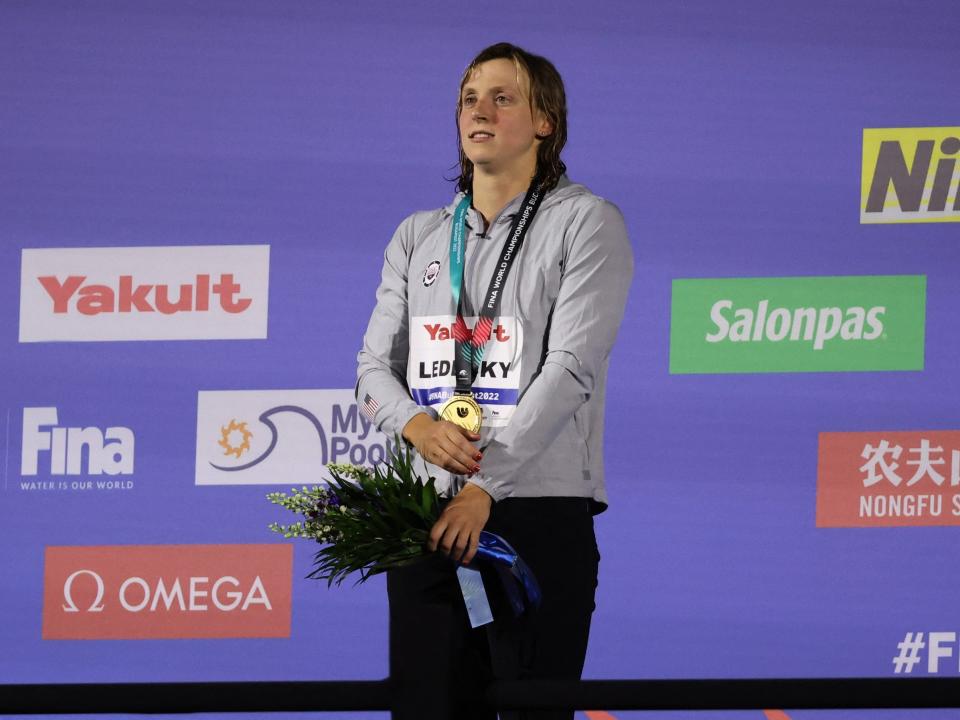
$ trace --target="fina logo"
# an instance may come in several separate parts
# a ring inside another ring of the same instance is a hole
[[[360,411],[351,389],[335,390],[214,391],[201,391],[198,396],[197,450],[195,483],[199,485],[236,484],[268,484],[299,485],[326,481],[324,467],[329,463],[376,464],[386,459],[394,446]]]
[[[28,407],[23,409],[21,476],[35,476],[39,474],[41,454],[49,454],[49,475],[131,475],[134,470],[134,456],[135,438],[131,428],[120,426],[107,427],[104,431],[96,427],[60,427],[57,407]]]

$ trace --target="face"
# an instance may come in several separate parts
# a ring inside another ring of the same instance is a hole
[[[495,59],[483,63],[468,77],[461,90],[459,122],[460,139],[465,154],[474,164],[476,170],[497,173],[515,171],[531,175],[536,167],[537,135],[547,135],[551,130],[549,123],[540,112],[532,112],[529,97],[529,81],[522,69],[520,73],[510,59]]]

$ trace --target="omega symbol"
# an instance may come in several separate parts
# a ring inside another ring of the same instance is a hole
[[[66,580],[63,587],[63,594],[66,604],[62,606],[65,612],[75,613],[80,611],[73,601],[71,591],[74,580],[80,575],[87,574],[93,577],[97,585],[97,595],[86,612],[101,612],[105,609],[101,603],[104,593],[104,584],[101,576],[93,571],[84,569],[76,571],[69,576]]]

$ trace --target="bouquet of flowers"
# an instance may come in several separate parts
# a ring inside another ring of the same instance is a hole
[[[274,522],[268,528],[287,537],[309,538],[325,545],[315,554],[314,569],[307,577],[327,580],[328,585],[339,584],[351,573],[359,572],[358,584],[373,575],[411,562],[424,555],[430,530],[439,516],[439,500],[432,477],[425,482],[414,472],[411,452],[398,442],[388,461],[371,468],[346,464],[327,464],[331,478],[327,487],[293,488],[290,495],[282,492],[268,493],[267,499],[302,517],[300,521],[287,525]]]
[[[268,499],[302,517],[300,521],[287,525],[272,522],[270,529],[288,538],[297,537],[315,540],[323,545],[314,557],[314,570],[306,577],[327,580],[328,585],[339,584],[350,574],[359,572],[358,584],[378,573],[413,562],[425,555],[430,531],[441,514],[433,477],[424,482],[414,471],[411,453],[398,441],[388,461],[371,468],[346,464],[327,464],[331,477],[327,487],[292,489],[291,494],[276,492],[267,495]],[[499,576],[514,612],[518,615],[540,603],[540,590],[533,573],[506,540],[490,532],[481,531],[475,560],[470,567],[459,567],[457,573],[472,626],[476,627],[493,620],[478,566],[487,565]]]

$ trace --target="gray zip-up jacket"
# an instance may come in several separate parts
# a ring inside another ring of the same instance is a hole
[[[621,214],[617,207],[564,178],[544,198],[503,289],[498,316],[473,388],[484,412],[481,471],[470,478],[457,476],[422,460],[442,495],[454,496],[466,481],[479,485],[497,501],[510,497],[573,496],[593,499],[596,512],[606,508],[603,459],[603,423],[608,358],[622,318],[633,269],[632,252]],[[449,250],[453,213],[463,194],[458,194],[449,207],[413,214],[401,223],[387,248],[375,306],[358,357],[357,401],[378,428],[389,435],[400,434],[406,423],[420,411],[433,416],[454,388],[452,324],[456,316],[449,273]],[[524,198],[521,192],[485,229],[483,218],[473,208],[468,212],[462,302],[468,326],[472,327],[498,263],[512,221]]]

